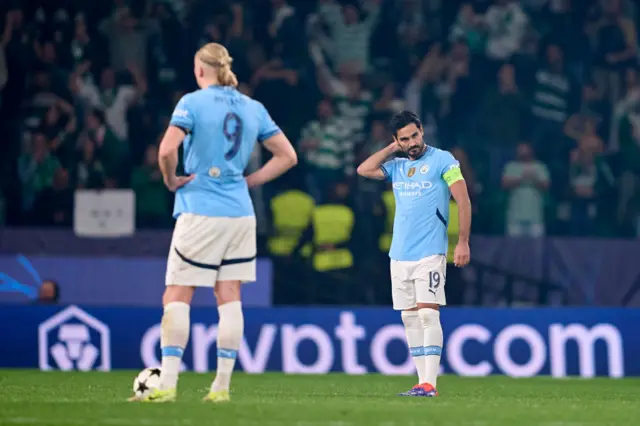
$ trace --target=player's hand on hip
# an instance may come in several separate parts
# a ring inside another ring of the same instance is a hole
[[[165,184],[168,189],[173,192],[190,182],[195,178],[194,174],[187,176],[175,176],[169,179],[165,180]]]
[[[470,251],[469,244],[465,242],[459,242],[456,246],[454,253],[454,264],[459,267],[465,266],[469,263],[470,259]]]

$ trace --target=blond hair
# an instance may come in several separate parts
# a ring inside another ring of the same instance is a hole
[[[195,57],[202,63],[214,69],[218,84],[222,86],[227,86],[238,87],[238,81],[235,73],[231,70],[231,66],[233,59],[226,48],[220,44],[216,43],[208,43],[198,50]]]

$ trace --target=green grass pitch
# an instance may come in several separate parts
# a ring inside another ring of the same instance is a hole
[[[504,377],[470,378],[444,376],[439,379],[440,396],[436,398],[403,398],[395,396],[397,392],[407,390],[413,383],[413,378],[372,375],[352,376],[333,374],[318,376],[301,376],[277,374],[251,375],[235,374],[232,385],[232,402],[221,405],[206,404],[199,402],[210,384],[211,376],[189,373],[181,375],[178,402],[169,404],[126,403],[136,371],[78,373],[42,372],[27,370],[0,370],[0,425],[55,425],[59,426],[136,425],[164,426],[169,425],[241,425],[278,426],[285,425],[318,426],[383,425],[387,426],[456,425],[492,426],[497,425],[595,426],[637,424],[640,418],[640,379],[512,379]]]

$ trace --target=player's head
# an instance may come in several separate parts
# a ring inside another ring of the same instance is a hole
[[[213,85],[238,87],[238,81],[236,76],[231,69],[231,65],[233,60],[224,46],[216,43],[208,43],[198,50],[194,59],[194,74],[199,87],[203,88]]]
[[[403,151],[412,159],[418,158],[424,151],[426,145],[423,139],[424,135],[422,124],[415,113],[405,110],[394,115],[391,119],[389,127],[394,139],[400,146]]]

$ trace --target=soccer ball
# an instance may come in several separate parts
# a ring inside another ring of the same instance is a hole
[[[133,385],[133,392],[136,397],[143,398],[150,394],[152,391],[160,385],[161,368],[146,368],[140,372],[134,380]]]

